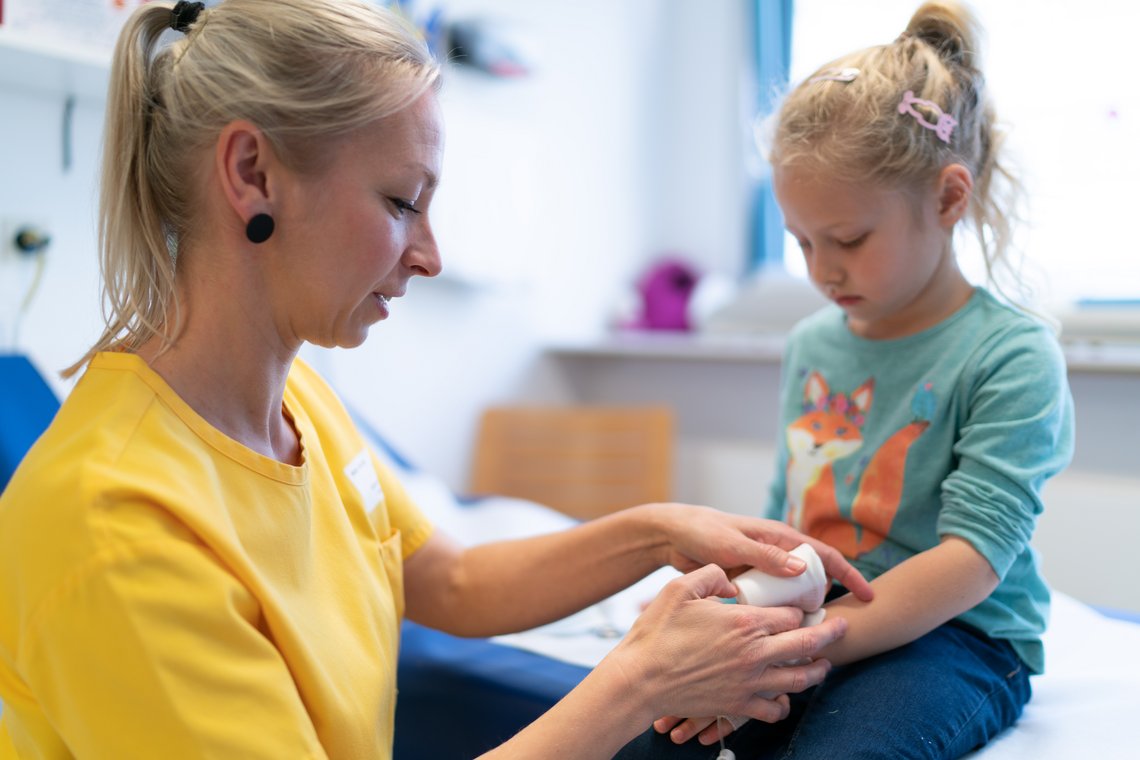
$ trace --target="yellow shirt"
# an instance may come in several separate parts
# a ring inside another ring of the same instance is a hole
[[[333,392],[300,360],[290,372],[283,403],[301,437],[305,463],[292,467],[257,454],[211,427],[136,355],[100,353],[67,399],[52,425],[28,454],[0,501],[0,758],[350,758],[385,758],[391,756],[399,620],[403,612],[402,561],[428,539],[432,527],[364,444]]]

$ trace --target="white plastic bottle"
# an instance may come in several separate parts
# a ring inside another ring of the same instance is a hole
[[[803,573],[790,577],[779,577],[768,574],[754,568],[732,579],[738,590],[737,603],[759,606],[790,606],[800,608],[806,613],[802,625],[813,625],[823,621],[826,612],[821,608],[827,591],[827,578],[821,559],[809,544],[803,543],[789,553],[803,560],[807,566]]]

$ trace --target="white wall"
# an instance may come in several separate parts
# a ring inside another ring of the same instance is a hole
[[[656,149],[648,109],[654,43],[663,7],[651,0],[527,3],[508,0],[465,0],[447,4],[454,18],[476,15],[499,20],[532,51],[533,76],[515,80],[495,80],[460,68],[449,71],[442,98],[448,128],[443,180],[433,213],[444,260],[444,274],[437,282],[414,282],[407,296],[360,350],[331,352],[320,365],[349,401],[362,410],[414,460],[462,489],[467,482],[468,454],[478,411],[489,403],[526,393],[535,398],[557,397],[557,390],[522,382],[547,336],[599,332],[623,287],[650,252],[649,220],[653,201],[645,176]]]
[[[688,0],[585,0],[547,4],[518,0],[454,0],[446,5],[455,17],[477,13],[502,18],[534,49],[535,74],[526,80],[498,81],[452,71],[442,95],[449,136],[443,181],[434,212],[446,273],[437,281],[417,281],[363,347],[350,351],[305,351],[351,403],[420,465],[461,489],[467,481],[468,454],[477,415],[485,405],[499,401],[638,400],[684,397],[677,496],[746,512],[767,480],[766,458],[775,434],[775,409],[764,401],[776,379],[775,366],[733,364],[714,372],[701,363],[681,362],[614,380],[542,356],[544,345],[600,333],[637,272],[660,251],[686,252],[710,272],[739,273],[747,237],[746,207],[737,191],[745,181],[749,156],[733,106],[751,85],[738,68],[747,51],[748,19],[743,3]],[[21,344],[47,374],[80,356],[100,331],[93,203],[103,103],[80,98],[74,112],[72,169],[63,171],[61,141],[64,90],[21,88],[22,73],[9,70],[0,75],[0,220],[43,221],[54,235],[41,292],[22,324]],[[1133,408],[1140,375],[1075,378],[1080,426],[1074,476],[1059,486],[1042,529],[1050,575],[1091,601],[1140,608],[1136,597],[1097,591],[1103,560],[1089,561],[1105,539],[1117,558],[1139,533],[1140,486],[1131,472],[1137,442]],[[0,263],[0,286],[28,274]],[[1113,589],[1132,584],[1122,564],[1113,568]],[[1085,499],[1092,483],[1106,486],[1111,510],[1099,496]],[[10,321],[12,302],[0,300],[0,320]],[[27,59],[0,55],[0,66],[16,66]],[[54,378],[61,396],[69,386]]]
[[[747,231],[746,206],[738,190],[745,181],[743,133],[721,105],[748,84],[740,79],[748,34],[744,2],[706,4],[690,0],[582,0],[572,3],[534,3],[521,0],[452,0],[442,5],[453,18],[480,16],[498,20],[532,52],[533,76],[500,81],[459,69],[448,71],[442,98],[448,130],[443,180],[433,211],[446,269],[439,281],[417,281],[363,348],[352,351],[305,351],[347,397],[415,461],[462,488],[467,481],[468,451],[477,414],[486,405],[502,399],[556,399],[566,396],[558,379],[535,361],[548,340],[599,333],[627,300],[631,281],[653,257],[665,251],[692,256],[705,270],[735,273],[741,265]],[[80,355],[98,334],[100,320],[93,216],[103,103],[96,98],[80,101],[74,113],[72,169],[61,170],[61,135],[65,88],[25,89],[21,73],[8,70],[0,81],[0,219],[42,221],[54,235],[42,288],[22,326],[20,342],[64,394],[69,387],[53,374]],[[6,56],[0,64],[26,68],[29,81],[43,59]],[[0,276],[10,283],[26,275],[0,264]],[[4,303],[0,320],[12,322]]]
[[[415,283],[411,295],[361,350],[338,352],[323,366],[343,393],[397,440],[412,458],[462,489],[467,483],[470,447],[479,410],[493,402],[566,398],[557,374],[545,373],[537,355],[548,341],[600,333],[641,267],[663,251],[690,256],[706,269],[736,273],[742,264],[748,224],[743,197],[745,138],[722,104],[736,102],[748,36],[743,2],[704,4],[689,0],[593,0],[571,3],[534,3],[517,0],[464,0],[447,5],[455,18],[470,14],[502,19],[528,39],[534,54],[534,76],[516,82],[493,81],[460,70],[452,72],[443,97],[449,129],[444,175],[435,215],[446,264],[443,281]],[[449,281],[449,266],[459,282]]]
[[[0,89],[0,225],[10,230],[15,222],[34,222],[51,231],[52,239],[39,292],[21,322],[20,343],[52,381],[60,395],[70,388],[54,372],[75,361],[99,335],[98,265],[94,243],[94,177],[98,166],[103,105],[99,100],[80,99],[76,104],[73,117],[72,166],[66,170],[63,165],[63,121],[65,94],[10,88]],[[31,266],[25,262],[13,263],[10,255],[0,260],[0,279],[3,283],[0,319],[5,329],[0,333],[9,337],[20,297],[31,280]]]

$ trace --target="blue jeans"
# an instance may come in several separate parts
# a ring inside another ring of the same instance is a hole
[[[875,758],[957,758],[981,746],[1017,720],[1031,695],[1028,671],[1007,642],[991,638],[971,627],[951,621],[910,644],[868,659],[833,669],[823,683],[791,698],[790,717],[774,725],[752,720],[725,739],[739,760],[755,758],[811,758],[821,760]],[[619,760],[714,760],[720,745],[701,746],[695,738],[680,747],[651,728],[618,753]]]

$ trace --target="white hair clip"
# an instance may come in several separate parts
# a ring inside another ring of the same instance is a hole
[[[903,114],[910,114],[922,126],[935,132],[938,138],[949,145],[952,131],[958,124],[956,119],[943,111],[937,104],[931,101],[916,98],[912,90],[907,90],[903,95],[898,107],[898,113]],[[929,121],[927,115],[916,109],[915,105],[922,106],[929,110],[936,118],[936,122]]]
[[[855,67],[846,67],[842,68],[833,68],[825,69],[816,76],[810,79],[808,83],[815,83],[823,81],[834,81],[848,83],[857,78],[860,73],[860,69]]]

